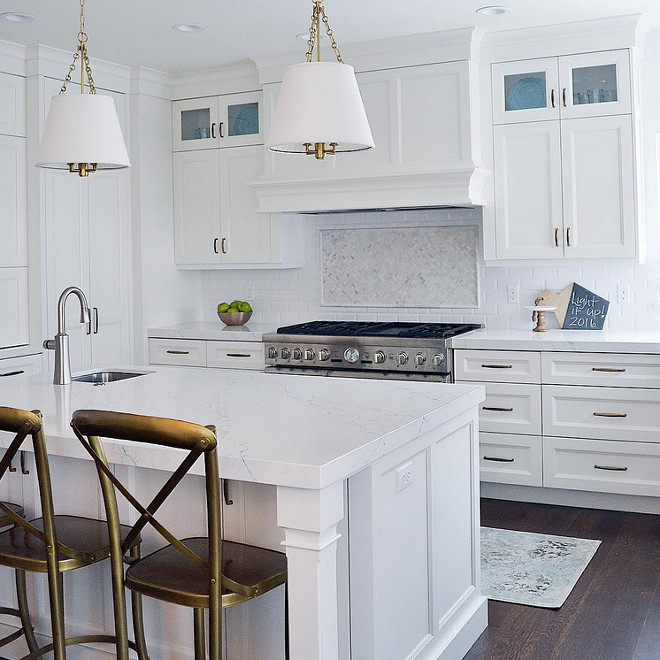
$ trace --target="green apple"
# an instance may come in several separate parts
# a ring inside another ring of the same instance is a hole
[[[227,312],[230,306],[225,302],[218,304],[217,310],[220,314],[221,313]]]
[[[238,307],[241,312],[249,312],[253,310],[248,302],[241,302]]]
[[[237,308],[233,306],[231,306],[226,310],[228,314],[229,313],[239,313],[240,310]]]

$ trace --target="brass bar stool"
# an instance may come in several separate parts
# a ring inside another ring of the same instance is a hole
[[[30,653],[21,660],[33,660],[53,651],[56,660],[66,660],[66,646],[90,642],[116,643],[116,635],[88,635],[66,638],[65,633],[62,573],[93,564],[110,556],[110,543],[106,521],[87,518],[54,514],[50,475],[41,415],[37,410],[32,412],[0,406],[0,430],[14,434],[14,438],[0,461],[0,480],[8,470],[12,461],[29,437],[33,447],[42,512],[42,517],[28,521],[10,507],[0,502],[0,513],[15,525],[0,533],[0,564],[15,569],[19,572],[27,571],[47,574],[53,642],[43,647],[30,648]],[[135,558],[139,556],[139,535],[133,535],[128,549]],[[122,526],[118,531],[125,539],[130,529]],[[145,647],[140,639],[137,645],[130,641],[131,648]]]
[[[28,606],[25,571],[16,568],[15,573],[16,589],[18,608],[13,608],[0,606],[0,614],[12,616],[18,618],[21,623],[21,627],[12,633],[0,639],[0,648],[4,647],[24,635],[30,652],[34,652],[38,647],[38,643],[34,634]],[[0,502],[0,529],[14,525],[13,521],[8,516],[3,513],[3,507],[7,507],[18,516],[24,517],[24,509],[19,505],[6,502]]]
[[[222,660],[222,609],[247,601],[282,585],[286,586],[287,577],[286,554],[250,545],[221,540],[221,514],[220,485],[215,428],[202,426],[183,421],[105,411],[79,410],[74,413],[71,424],[76,435],[96,463],[102,487],[112,542],[112,567],[119,586],[124,584],[129,590],[167,602],[193,608],[195,660],[206,660],[204,610],[209,610],[209,660]],[[147,505],[141,504],[108,467],[101,438],[117,439],[186,450],[181,464]],[[208,536],[178,539],[155,517],[159,509],[200,456],[204,458]],[[126,550],[147,525],[151,525],[168,544],[141,559],[126,557]],[[125,539],[120,540],[117,490],[135,509],[140,516]],[[117,588],[122,597],[115,610],[121,621],[116,621],[118,641],[117,658],[127,660],[126,619],[123,591]],[[146,654],[139,656],[141,660],[147,660]],[[119,648],[120,630],[123,637]],[[129,566],[124,574],[124,562]]]

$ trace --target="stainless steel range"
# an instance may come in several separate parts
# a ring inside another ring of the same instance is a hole
[[[481,328],[478,324],[435,323],[314,321],[307,323],[279,328],[276,333],[264,334],[267,372],[370,378],[425,380],[453,382],[453,356],[450,346],[450,338]]]

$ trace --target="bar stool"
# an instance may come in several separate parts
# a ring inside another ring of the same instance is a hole
[[[14,434],[14,438],[0,461],[0,481],[10,466],[11,462],[28,438],[32,440],[42,512],[42,517],[28,521],[10,506],[0,503],[0,513],[15,525],[0,533],[0,565],[16,569],[17,576],[25,571],[47,574],[53,643],[39,648],[35,640],[28,637],[29,654],[22,660],[33,660],[53,651],[56,660],[66,660],[66,646],[90,642],[116,643],[116,635],[88,635],[66,638],[65,633],[62,573],[93,564],[110,556],[110,544],[106,521],[80,517],[54,514],[48,459],[40,411],[28,411],[0,406],[0,430]],[[127,549],[135,557],[139,556],[139,535],[133,535]],[[24,632],[31,630],[24,585],[22,589],[25,613]],[[144,650],[143,639],[136,644],[130,641],[131,648]],[[125,539],[130,529],[122,526],[118,531]],[[133,609],[139,609],[139,602]]]
[[[125,585],[131,592],[142,594],[167,602],[193,608],[195,660],[206,660],[204,610],[209,610],[209,660],[222,660],[222,609],[257,597],[281,585],[285,585],[285,604],[287,575],[286,554],[250,545],[221,540],[221,522],[220,485],[215,428],[177,420],[105,411],[79,410],[74,413],[71,424],[76,435],[96,463],[103,492],[112,546],[113,579],[117,580],[116,594],[124,594],[119,586]],[[108,467],[101,438],[114,439],[187,450],[180,465],[146,506],[133,495]],[[159,509],[200,456],[204,458],[208,536],[178,539],[155,517]],[[124,557],[128,546],[147,525],[151,525],[166,541],[167,545],[139,560]],[[122,542],[118,533],[119,523],[117,491],[134,507],[140,517]],[[128,660],[125,606],[121,612],[122,620],[115,623],[118,640],[117,657],[121,660]],[[285,653],[288,658],[288,636],[285,631]],[[129,566],[124,574],[124,561]],[[146,660],[147,656],[139,655],[140,660]]]
[[[34,634],[29,611],[27,597],[25,571],[16,568],[15,573],[15,580],[18,608],[0,606],[0,614],[16,617],[20,621],[21,625],[16,631],[0,639],[0,649],[24,635],[30,652],[35,651],[39,646]],[[24,518],[24,511],[21,506],[13,503],[5,502],[0,502],[0,529],[10,526],[14,524],[8,515],[4,515],[4,507],[8,508],[15,514]]]

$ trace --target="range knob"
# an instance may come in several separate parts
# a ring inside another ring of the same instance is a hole
[[[356,363],[359,360],[360,356],[358,349],[352,347],[348,348],[344,351],[344,359],[348,362],[352,364]]]
[[[269,360],[270,359],[274,359],[278,357],[278,352],[276,348],[274,347],[269,347],[267,352]]]
[[[309,361],[313,361],[315,358],[315,351],[312,349],[306,349],[305,352],[305,360]]]
[[[379,364],[381,364],[385,362],[386,356],[384,352],[380,350],[379,350],[374,353],[373,359],[374,363]]]
[[[321,361],[325,361],[329,359],[330,357],[330,351],[327,349],[321,349],[319,352],[319,360]]]
[[[289,359],[290,355],[290,351],[288,347],[283,347],[280,351],[280,355],[282,359]]]
[[[294,348],[293,353],[293,359],[296,360],[301,360],[303,356],[302,350],[299,348]]]
[[[438,367],[444,363],[446,359],[444,354],[437,354],[433,356],[432,361],[434,367]]]
[[[404,352],[400,352],[397,357],[397,362],[399,365],[403,365],[407,364],[409,360],[408,355]]]
[[[423,366],[426,362],[426,355],[422,353],[417,353],[415,357],[415,364],[418,366]]]

